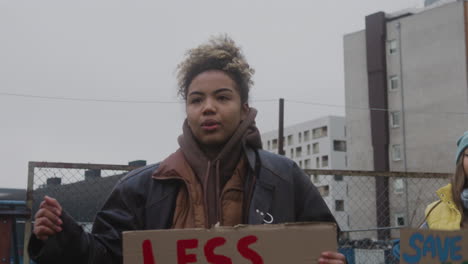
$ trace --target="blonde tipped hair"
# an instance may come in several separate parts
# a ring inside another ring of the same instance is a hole
[[[225,35],[219,35],[221,36],[211,37],[208,42],[197,47],[187,51],[185,58],[177,67],[178,93],[186,101],[188,89],[193,79],[200,73],[211,70],[218,70],[222,71],[231,77],[236,84],[241,98],[241,103],[247,103],[250,89],[253,84],[252,77],[255,71],[250,66],[247,62],[241,50],[229,36]]]

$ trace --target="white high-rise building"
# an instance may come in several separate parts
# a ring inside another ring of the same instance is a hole
[[[284,128],[284,145],[285,155],[296,162],[299,167],[303,169],[326,169],[345,170],[347,166],[345,117],[337,116],[328,116],[290,126]],[[311,180],[316,185],[325,201],[334,215],[342,229],[346,231],[349,227],[349,223],[348,215],[346,211],[348,201],[347,192],[347,185],[342,176],[324,175],[312,175]],[[264,149],[278,154],[278,130],[274,131],[266,132],[261,135]]]

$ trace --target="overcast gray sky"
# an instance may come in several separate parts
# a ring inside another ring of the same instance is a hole
[[[0,0],[0,94],[0,139],[0,188],[26,188],[28,161],[72,162],[124,164],[131,160],[144,159],[151,163],[161,160],[178,148],[176,140],[184,118],[184,106],[176,96],[175,68],[182,58],[185,51],[205,41],[212,35],[227,33],[242,47],[250,64],[256,69],[250,104],[259,110],[257,124],[262,132],[277,129],[277,102],[262,101],[283,97],[287,100],[298,100],[325,104],[344,105],[343,35],[364,29],[364,16],[378,11],[391,12],[422,5],[422,0],[343,0],[339,1],[259,0],[125,1],[83,0],[79,1],[45,0],[38,1]],[[285,124],[289,125],[326,115],[344,115],[344,108],[309,104],[300,104],[286,101]],[[160,101],[169,103],[150,104],[73,101],[12,96],[4,93],[56,97],[141,101]]]

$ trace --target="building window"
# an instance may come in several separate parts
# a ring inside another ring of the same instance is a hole
[[[293,136],[292,135],[288,135],[287,139],[287,143],[288,145],[292,145],[293,143]]]
[[[311,155],[311,147],[309,143],[307,146],[307,155]]]
[[[271,150],[271,143],[269,139],[267,142],[267,146],[268,150]]]
[[[320,186],[318,187],[319,193],[320,193],[322,197],[328,196],[329,194],[329,186],[327,185],[323,185],[325,186]]]
[[[305,131],[303,132],[304,136],[304,141],[309,141],[310,139],[310,133],[308,129],[307,131]]]
[[[349,166],[348,165],[348,159],[346,154],[345,156],[345,167]]]
[[[335,211],[344,211],[344,200],[335,200]]]
[[[388,46],[388,50],[389,54],[393,54],[397,53],[398,49],[398,44],[396,39],[392,39],[394,40],[389,40],[387,43]]]
[[[343,175],[334,175],[334,180],[337,181],[343,181]]]
[[[318,154],[319,152],[319,143],[313,143],[313,154]]]
[[[313,175],[313,183],[319,183],[319,176],[317,175]]]
[[[395,214],[395,225],[398,227],[405,226],[405,215],[400,213],[401,214]]]
[[[394,75],[389,77],[389,85],[388,83],[390,90],[395,90],[399,88],[399,77],[396,75]]]
[[[316,159],[316,168],[320,168],[320,160],[318,156]]]
[[[404,179],[400,178],[398,178],[394,180],[394,192],[398,194],[400,194],[404,192],[405,184]]]
[[[290,157],[293,158],[294,158],[294,150],[292,147],[290,150]]]
[[[277,139],[273,139],[272,142],[272,149],[277,149],[278,140]]]
[[[315,139],[323,137],[325,137],[329,134],[327,133],[328,131],[327,126],[323,126],[323,127],[316,128],[312,130],[312,138]]]
[[[400,161],[402,159],[401,154],[401,145],[397,144],[396,145],[392,145],[392,160],[395,161]]]
[[[302,168],[304,167],[302,167],[303,163],[302,161],[299,161],[299,167]]]
[[[304,168],[306,169],[310,169],[311,161],[310,159],[306,159],[305,161],[304,159]]]
[[[400,113],[399,111],[395,111],[390,113],[391,125],[392,128],[396,128],[400,127]]]
[[[296,156],[297,158],[301,157],[302,151],[302,147],[296,147]]]
[[[322,156],[322,167],[328,167],[328,156]]]
[[[346,141],[342,140],[334,140],[333,143],[335,152],[336,151],[346,152]]]

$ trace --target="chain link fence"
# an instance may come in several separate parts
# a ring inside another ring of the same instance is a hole
[[[71,215],[86,231],[90,232],[92,228],[92,223],[97,212],[103,205],[116,183],[130,171],[139,167],[146,165],[146,161],[135,161],[125,165],[90,164],[70,163],[30,162],[29,167],[27,198],[27,206],[32,210],[32,217],[36,213],[45,195],[52,197],[58,200],[65,211]],[[25,230],[25,249],[28,248],[26,244],[31,233],[31,220],[26,223]],[[25,251],[24,263],[29,263],[28,255]]]
[[[391,253],[393,240],[399,238],[399,229],[406,227],[419,227],[424,220],[424,212],[426,205],[438,199],[435,191],[449,182],[450,174],[355,171],[332,170],[305,170],[319,191],[340,225],[342,232],[339,243],[341,252],[347,255],[349,263],[367,263],[371,264],[388,263],[398,263]],[[34,215],[45,195],[56,198],[67,212],[88,231],[91,231],[95,215],[102,206],[116,183],[129,171],[147,164],[143,161],[138,161],[124,165],[77,164],[63,163],[31,162],[29,169],[28,193],[27,203]],[[30,236],[30,226],[26,225],[25,238]]]
[[[103,205],[116,183],[128,172],[140,166],[147,165],[143,160],[141,163],[136,162],[126,165],[79,164],[61,163],[32,163],[34,168],[34,176],[32,198],[32,210],[33,214],[37,211],[45,195],[52,197],[58,200],[63,208],[67,212],[88,231],[91,231],[92,223],[97,212]]]
[[[343,231],[339,242],[341,252],[347,255],[349,263],[367,263],[371,264],[390,263],[398,263],[392,253],[393,241],[399,238],[401,228],[409,227],[418,228],[424,221],[424,212],[427,205],[439,199],[436,194],[437,190],[449,183],[450,174],[437,173],[352,171],[336,170],[305,170],[322,195]]]

